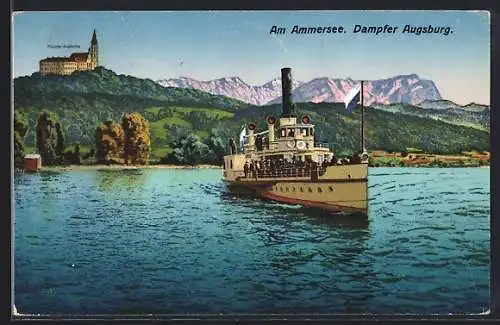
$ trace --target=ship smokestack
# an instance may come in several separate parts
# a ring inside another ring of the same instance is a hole
[[[294,108],[292,102],[291,94],[292,86],[292,81],[291,68],[281,68],[282,91],[282,113],[281,117],[294,117]]]

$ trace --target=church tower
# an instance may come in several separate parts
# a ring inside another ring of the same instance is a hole
[[[98,43],[95,29],[94,29],[90,47],[89,49],[90,65],[90,69],[94,69],[95,68],[99,65],[98,52]]]

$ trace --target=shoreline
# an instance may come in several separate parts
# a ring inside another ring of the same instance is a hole
[[[151,169],[224,169],[220,166],[212,165],[204,165],[206,164],[192,166],[188,165],[170,165],[167,164],[163,165],[136,165],[138,166],[130,165],[79,165],[57,166],[42,166],[41,171],[68,171],[91,170],[128,170]],[[442,166],[414,165],[412,166],[369,166],[369,168],[490,168],[490,165],[476,166],[448,166],[444,167]]]
[[[490,168],[490,166],[441,166],[434,166],[423,165],[419,166],[369,166],[369,168],[416,168],[420,168],[420,169],[424,168],[431,169],[429,168],[444,169],[448,169],[452,168],[456,169],[461,168],[459,169],[476,168]]]
[[[222,166],[204,164],[192,166],[188,165],[174,165],[162,164],[160,165],[78,165],[56,166],[42,166],[41,171],[78,170],[96,170],[100,169],[115,170],[126,170],[149,169],[222,169]]]

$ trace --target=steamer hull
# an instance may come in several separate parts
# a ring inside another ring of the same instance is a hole
[[[244,172],[239,173],[226,173],[224,180],[231,191],[252,193],[266,199],[289,204],[295,204],[322,209],[332,212],[354,212],[368,214],[368,187],[367,180],[368,164],[358,164],[356,165],[334,166],[327,167],[323,175],[319,174],[315,181],[314,176],[282,177],[263,176],[251,177],[245,177]]]

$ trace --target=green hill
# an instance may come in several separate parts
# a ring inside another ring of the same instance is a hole
[[[16,103],[24,107],[31,100],[38,100],[38,96],[42,95],[49,96],[52,94],[64,94],[68,93],[77,94],[102,94],[140,98],[178,104],[225,108],[231,110],[248,106],[247,104],[235,99],[223,96],[214,95],[195,89],[185,89],[169,87],[163,87],[155,83],[149,79],[142,79],[125,75],[119,75],[112,71],[101,67],[99,67],[91,71],[74,72],[71,76],[62,76],[54,75],[42,76],[38,73],[35,73],[30,76],[19,77],[14,80],[14,94]]]
[[[426,152],[441,153],[457,153],[470,150],[490,150],[490,137],[489,132],[470,127],[455,125],[434,119],[398,113],[394,113],[367,107],[365,111],[365,145],[370,150],[403,151],[407,148],[418,148]],[[317,141],[330,144],[331,148],[337,152],[358,150],[360,146],[360,109],[355,110],[352,114],[346,112],[343,104],[335,103],[296,103],[298,116],[308,115],[316,126]],[[264,117],[270,113],[278,117],[282,110],[280,104],[262,107],[250,107],[238,110],[227,126],[235,135],[241,122],[255,122],[259,131],[266,128]]]
[[[389,112],[422,117],[438,120],[457,125],[469,126],[481,130],[489,131],[490,127],[490,110],[488,106],[474,104],[470,104],[465,106],[459,106],[449,101],[438,101],[441,102],[449,102],[454,107],[431,108],[432,102],[428,102],[427,107],[423,108],[407,104],[398,103],[385,105],[376,104],[372,107]]]
[[[61,76],[53,75],[45,76],[35,73],[31,76],[19,77],[14,80],[14,108],[27,112],[30,128],[25,140],[27,147],[35,147],[35,136],[34,129],[37,117],[43,108],[58,113],[63,125],[68,145],[78,142],[85,147],[93,144],[94,138],[94,132],[99,122],[109,119],[118,120],[124,112],[136,111],[144,115],[152,122],[153,134],[153,140],[158,148],[167,145],[163,140],[168,139],[170,132],[169,128],[174,126],[190,128],[198,122],[189,119],[193,116],[198,119],[206,114],[211,121],[232,116],[231,112],[249,105],[240,101],[223,96],[213,95],[199,90],[163,87],[148,79],[143,79],[117,74],[110,70],[100,67],[92,71],[76,72],[69,76]],[[177,108],[175,116],[169,119],[159,118],[163,113],[168,112],[170,108]],[[189,115],[192,110],[204,112],[200,117],[193,114]],[[201,136],[209,133],[200,131]],[[213,109],[214,115],[210,113]]]
[[[123,113],[135,111],[141,113],[150,122],[153,142],[153,158],[160,158],[168,152],[171,143],[181,132],[192,132],[204,138],[211,132],[215,132],[226,142],[230,137],[237,138],[242,124],[252,121],[258,123],[259,130],[266,128],[264,119],[267,114],[279,115],[281,111],[280,105],[264,106],[252,106],[228,97],[213,95],[195,89],[165,88],[149,80],[116,74],[112,71],[102,68],[98,68],[93,71],[75,73],[70,76],[42,76],[36,73],[31,76],[16,78],[14,82],[14,108],[27,113],[30,128],[25,139],[27,147],[34,147],[35,141],[34,129],[37,117],[43,108],[52,111],[59,115],[66,137],[68,146],[78,142],[85,148],[93,145],[95,129],[99,123],[108,119],[119,120]],[[489,150],[489,132],[462,126],[454,125],[433,119],[366,108],[366,147],[371,150],[379,149],[393,151],[401,151],[410,147],[438,153],[454,153],[469,150]],[[331,148],[339,152],[359,149],[359,109],[352,114],[346,113],[342,104],[330,103],[313,104],[300,102],[297,106],[301,116],[307,114],[317,126],[318,141],[330,143]]]

